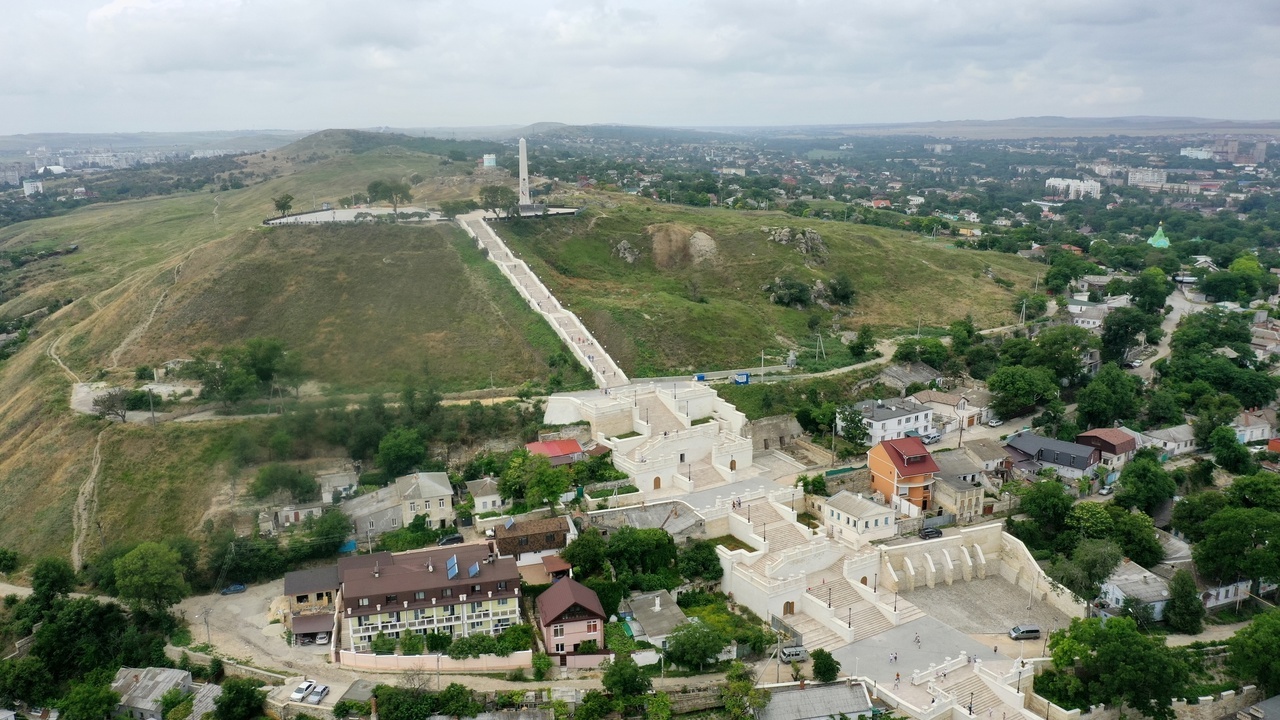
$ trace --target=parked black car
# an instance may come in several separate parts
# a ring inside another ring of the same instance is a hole
[[[942,537],[943,535],[942,531],[937,528],[926,527],[921,529],[918,536],[922,539],[933,539]]]

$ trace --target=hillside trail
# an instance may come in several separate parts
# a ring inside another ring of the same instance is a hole
[[[72,371],[68,367],[57,354],[56,349],[57,345],[65,338],[66,333],[64,333],[53,340],[46,348],[46,353],[71,379],[73,383],[80,383],[81,381],[78,375]]]
[[[82,566],[83,554],[82,549],[85,538],[97,509],[97,482],[101,464],[101,446],[105,429],[98,433],[92,457],[92,464],[90,474],[78,491],[73,515],[73,541],[70,552],[71,565],[78,572]]]
[[[110,364],[107,369],[113,370],[119,367],[119,358],[128,347],[139,339],[147,330],[154,320],[161,306],[167,298],[169,291],[177,284],[180,279],[182,268],[198,247],[188,252],[177,265],[172,268],[173,281],[162,293],[155,303],[146,319],[134,327],[115,349],[110,354]]]

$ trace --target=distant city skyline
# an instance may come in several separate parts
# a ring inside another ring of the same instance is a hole
[[[372,6],[321,0],[252,3],[242,0],[64,0],[10,5],[0,26],[0,40],[12,60],[0,83],[0,133],[183,131],[242,128],[409,127],[524,125],[541,121],[696,127],[889,123],[1029,117],[1193,116],[1249,121],[1280,120],[1280,94],[1272,90],[1280,71],[1280,4],[1242,0],[1202,3],[1188,0],[1049,3],[1002,0],[872,2],[868,0],[577,2],[562,0],[473,4],[384,0]]]

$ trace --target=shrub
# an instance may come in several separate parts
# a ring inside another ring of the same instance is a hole
[[[370,643],[371,650],[376,654],[380,654],[385,655],[394,654],[397,643],[396,639],[388,636],[380,630]]]
[[[535,681],[542,681],[546,679],[552,667],[552,662],[549,656],[544,653],[535,653],[532,658],[532,667]]]

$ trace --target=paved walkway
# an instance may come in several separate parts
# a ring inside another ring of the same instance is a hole
[[[515,257],[507,246],[485,221],[483,211],[458,216],[457,221],[487,252],[489,260],[496,264],[530,306],[546,320],[584,366],[591,372],[599,388],[612,388],[627,385],[630,381],[622,370],[576,315],[563,306],[522,260]]]

